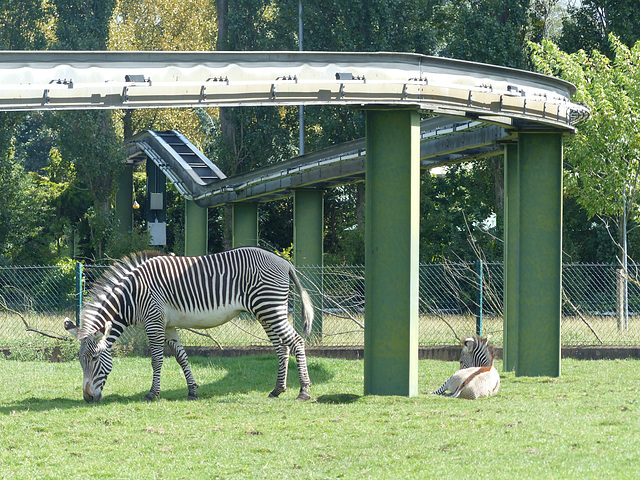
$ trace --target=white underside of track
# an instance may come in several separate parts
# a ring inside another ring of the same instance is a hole
[[[1,51],[0,56],[0,111],[112,109],[179,107],[269,106],[288,105],[348,105],[360,108],[414,108],[440,115],[471,118],[475,120],[518,128],[534,125],[571,131],[573,124],[589,113],[585,108],[570,101],[575,89],[571,84],[555,78],[514,69],[415,54],[393,53],[261,52],[90,52]]]

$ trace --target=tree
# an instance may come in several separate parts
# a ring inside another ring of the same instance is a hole
[[[106,50],[109,23],[111,19],[116,0],[103,0],[99,1],[89,0],[52,0],[57,18],[55,47],[62,50]]]
[[[35,184],[23,168],[6,154],[0,161],[0,196],[3,200],[0,210],[0,255],[5,258],[9,258],[16,264],[46,263],[50,256],[48,237],[41,235],[45,227],[45,220],[50,214],[45,191]]]
[[[640,38],[640,3],[626,0],[583,0],[574,4],[569,10],[569,15],[564,19],[562,35],[558,42],[560,49],[569,52],[575,52],[582,49],[586,51],[597,50],[612,58],[615,52],[609,40],[609,34],[614,33],[626,47],[632,47]]]
[[[117,121],[119,113],[110,111],[73,111],[69,112],[55,112],[51,117],[51,123],[58,132],[58,149],[64,158],[74,163],[77,173],[75,187],[89,192],[92,204],[86,211],[86,220],[90,228],[90,249],[85,255],[101,259],[106,241],[112,228],[111,202],[119,172],[122,167],[123,154],[121,149],[122,141],[122,134]],[[57,19],[56,28],[55,48],[67,50],[106,50],[110,22],[115,4],[115,0],[96,2],[92,0],[52,0]]]
[[[11,0],[0,0],[0,24],[2,28],[0,32],[0,50],[7,50],[45,49],[51,39],[53,27],[51,19],[52,10],[49,2],[38,0],[22,0],[18,2]]]
[[[454,1],[443,1],[439,11],[441,15],[440,30],[444,45],[441,54],[447,57],[519,68],[525,68],[527,64],[525,41],[529,24],[528,20],[529,0],[476,0]]]
[[[544,73],[557,75],[575,84],[578,89],[574,100],[583,103],[592,110],[589,119],[579,124],[576,134],[567,142],[565,180],[567,194],[572,195],[591,217],[598,216],[607,224],[612,223],[617,231],[612,237],[618,248],[616,258],[626,274],[627,256],[627,238],[629,221],[638,221],[640,214],[638,204],[640,188],[640,41],[630,50],[618,38],[611,34],[609,38],[614,60],[595,50],[588,54],[582,50],[572,54],[565,53],[552,43],[532,44],[533,60],[537,68]]]

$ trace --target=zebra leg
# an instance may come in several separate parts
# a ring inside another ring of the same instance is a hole
[[[273,328],[279,335],[285,345],[290,348],[296,359],[298,370],[300,385],[300,392],[297,398],[300,401],[306,401],[310,399],[309,389],[311,385],[307,367],[304,339],[296,332],[285,316]]]
[[[306,401],[312,399],[309,390],[311,386],[311,382],[308,374],[307,361],[306,363],[305,343],[301,336],[294,332],[295,336],[293,340],[292,350],[295,356],[298,368],[300,384],[300,392],[296,400],[301,401]]]
[[[278,372],[275,390],[271,391],[268,397],[277,398],[282,393],[286,392],[286,385],[288,373],[288,367],[290,352],[289,347],[278,343],[276,346],[276,351],[278,358]]]
[[[197,400],[198,398],[196,391],[198,386],[195,381],[188,362],[188,357],[182,345],[178,334],[176,328],[167,328],[165,331],[166,342],[172,353],[175,356],[176,360],[181,367],[185,376],[188,388],[188,400]]]
[[[163,345],[164,343],[163,338],[158,344],[157,340],[153,342],[150,341],[151,358],[153,374],[152,386],[149,393],[143,399],[150,402],[160,395],[160,379],[163,360]]]
[[[286,391],[286,387],[288,371],[289,355],[290,350],[289,347],[282,344],[279,337],[268,324],[260,320],[261,323],[268,337],[274,346],[275,348],[278,359],[278,372],[275,389],[269,393],[269,397],[276,398]]]

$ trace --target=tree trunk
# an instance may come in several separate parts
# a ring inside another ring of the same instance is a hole
[[[228,4],[228,0],[217,0],[217,12],[218,16],[217,21],[218,32],[216,42],[216,51],[225,50],[227,47],[227,24]]]

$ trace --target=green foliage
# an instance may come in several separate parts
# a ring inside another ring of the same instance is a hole
[[[56,137],[56,132],[47,125],[45,115],[41,112],[31,112],[23,118],[21,123],[17,126],[15,134],[15,160],[21,164],[27,171],[43,173],[49,163],[49,154],[55,143]]]
[[[16,50],[45,49],[50,40],[52,35],[51,31],[52,27],[51,20],[52,10],[50,2],[46,0],[22,0],[18,2],[10,0],[1,0],[0,5],[0,24],[2,28],[0,32],[0,50]]]
[[[574,196],[590,216],[598,215],[620,220],[626,212],[630,220],[637,220],[639,211],[637,205],[640,186],[640,130],[637,125],[640,114],[640,42],[630,50],[612,35],[609,39],[616,58],[612,61],[596,50],[589,54],[581,50],[571,55],[563,52],[553,43],[532,44],[533,60],[537,68],[544,73],[557,75],[576,84],[577,90],[574,100],[585,104],[591,111],[590,118],[578,125],[577,134],[568,141],[565,152],[565,182],[567,194]]]
[[[0,255],[6,258],[11,258],[18,263],[40,263],[48,257],[47,253],[49,246],[46,238],[41,235],[45,228],[42,220],[50,215],[51,209],[47,201],[47,192],[39,187],[20,165],[16,164],[11,158],[5,158],[0,161],[0,196],[3,200],[0,206]],[[38,253],[42,255],[40,261]]]
[[[502,243],[496,240],[501,222],[490,222],[494,211],[492,199],[488,193],[492,192],[492,184],[488,185],[482,174],[483,169],[482,161],[467,165],[456,165],[448,168],[444,175],[438,176],[425,172],[421,179],[421,206],[420,251],[421,262],[438,262],[446,259],[455,260],[472,261],[479,258],[479,251],[484,252],[485,260],[494,261],[502,258]]]
[[[57,20],[56,27],[56,39],[55,48],[63,50],[106,50],[109,26],[116,0],[103,0],[99,1],[87,0],[50,0],[55,8],[55,12]]]
[[[274,254],[275,253],[281,257],[286,259],[290,261],[291,263],[293,260],[293,252],[294,248],[293,244],[290,244],[289,246],[280,250],[274,250]]]
[[[187,2],[177,2],[170,0],[117,0],[109,28],[108,50],[183,51],[207,51],[212,49],[216,35],[216,22],[215,2],[207,0],[191,0]]]
[[[626,0],[583,0],[571,9],[563,24],[562,36],[558,41],[559,49],[571,53],[581,49],[587,51],[597,50],[610,58],[615,55],[615,50],[609,40],[609,34],[614,33],[624,45],[630,48],[640,39],[640,3]]]
[[[77,112],[56,112],[53,121],[59,133],[58,147],[63,157],[74,164],[76,172],[76,188],[88,191],[93,203],[86,211],[85,217],[90,228],[90,243],[94,256],[98,259],[102,258],[105,244],[112,231],[112,219],[111,204],[116,185],[116,181],[123,166],[124,154],[122,148],[122,135],[112,111],[79,111]]]
[[[109,237],[105,249],[105,257],[112,259],[119,259],[133,253],[144,251],[150,249],[151,233],[145,228],[136,227],[130,232],[121,232],[115,228]]]
[[[527,63],[524,42],[527,35],[529,0],[510,0],[448,1],[444,0],[438,10],[443,19],[440,27],[444,45],[442,55],[447,57],[519,68],[524,68]]]

